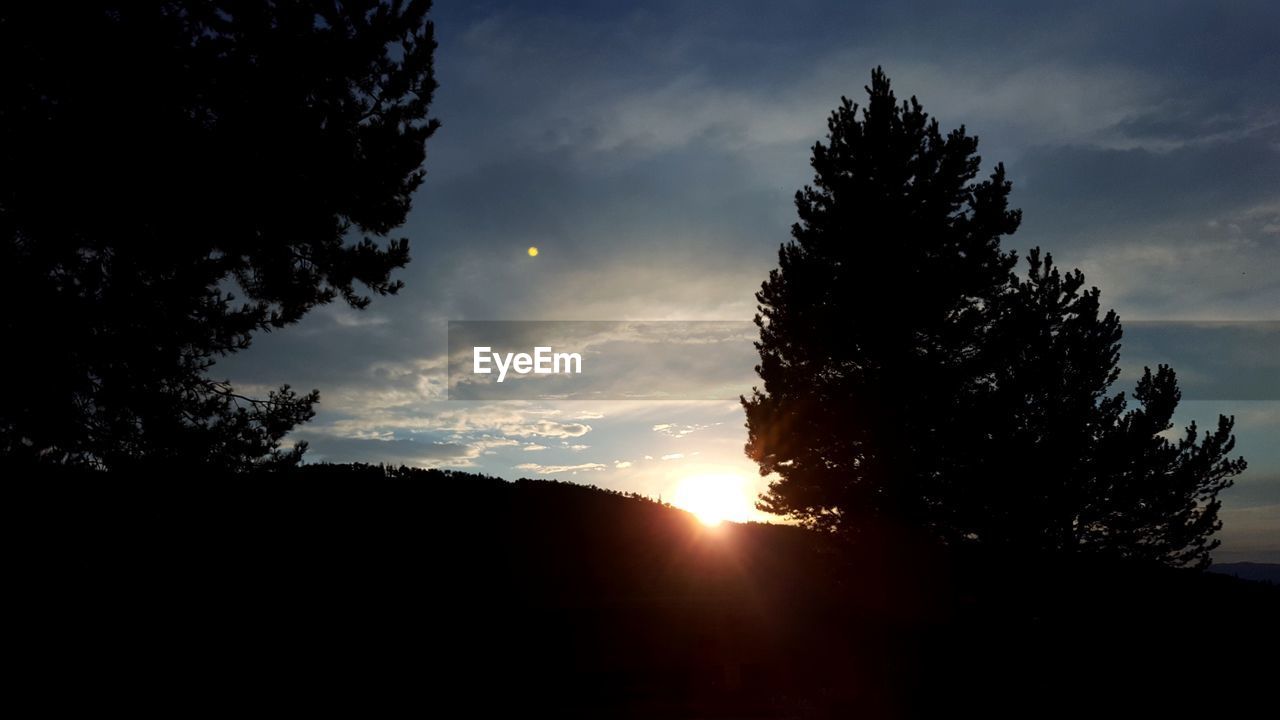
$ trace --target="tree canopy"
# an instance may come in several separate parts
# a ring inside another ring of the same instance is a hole
[[[1177,442],[1165,438],[1180,396],[1172,368],[1149,369],[1134,393],[1135,409],[1112,386],[1117,381],[1121,325],[1114,311],[1101,314],[1099,290],[1086,288],[1080,271],[1063,274],[1037,249],[1029,253],[1025,278],[1016,275],[1017,254],[1001,249],[1001,239],[1016,232],[1022,215],[1007,202],[1011,186],[1000,163],[982,180],[976,139],[962,127],[944,134],[915,98],[899,104],[883,71],[875,70],[864,110],[845,97],[829,118],[827,142],[813,146],[814,181],[795,195],[799,220],[757,296],[761,387],[744,399],[748,432],[747,452],[773,480],[759,507],[818,528],[852,535],[882,522],[924,529],[948,543],[979,543],[1036,552],[1098,551],[1176,564],[1205,564],[1217,527],[1218,494],[1245,465],[1233,458],[1232,418],[1220,417],[1215,431],[1203,437],[1193,424]]]
[[[318,393],[297,394],[286,385],[264,397],[249,398],[209,373],[217,358],[249,347],[253,333],[289,326],[314,307],[339,299],[358,309],[402,286],[391,274],[409,261],[408,241],[386,238],[404,219],[422,179],[426,142],[439,125],[427,115],[435,87],[429,2],[227,2],[108,3],[74,11],[52,4],[13,4],[0,11],[0,52],[8,71],[0,83],[0,284],[6,296],[4,370],[10,384],[0,409],[0,452],[9,458],[120,468],[181,458],[188,465],[230,469],[297,461],[304,447],[280,450],[285,433],[312,416]]]

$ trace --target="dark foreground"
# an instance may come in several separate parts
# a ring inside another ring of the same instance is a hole
[[[754,525],[702,528],[686,514],[655,503],[571,485],[423,471],[385,479],[378,470],[312,467],[293,476],[250,479],[11,477],[5,509],[11,544],[7,575],[6,645],[17,668],[8,679],[48,716],[87,709],[173,715],[197,711],[407,713],[446,717],[696,717],[717,718],[1183,716],[1235,717],[1266,703],[1278,673],[1280,589],[1227,576],[1107,564],[948,556],[892,531],[878,531],[855,553],[796,528]]]

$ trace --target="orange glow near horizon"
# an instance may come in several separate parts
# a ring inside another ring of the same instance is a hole
[[[724,521],[743,522],[749,518],[753,508],[752,500],[742,477],[730,474],[703,474],[690,476],[682,480],[675,490],[671,503],[675,506],[693,513],[705,526],[716,526]]]

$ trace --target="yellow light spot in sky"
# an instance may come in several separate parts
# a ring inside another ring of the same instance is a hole
[[[691,475],[680,482],[672,498],[672,504],[693,513],[704,525],[715,526],[726,520],[740,522],[747,520],[752,510],[752,502],[743,479],[739,476],[728,474]]]
[[[530,246],[527,251],[528,255],[531,257],[536,257],[539,253],[539,249],[535,246]]]

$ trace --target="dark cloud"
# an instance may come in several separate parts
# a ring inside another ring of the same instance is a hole
[[[1272,322],[1199,323],[1183,322],[1132,322],[1125,325],[1121,364],[1124,371],[1122,382],[1130,383],[1140,377],[1144,367],[1154,368],[1160,364],[1172,364],[1178,372],[1183,398],[1187,400],[1255,400],[1280,401],[1280,321]]]
[[[1280,473],[1263,474],[1259,473],[1247,473],[1235,482],[1235,484],[1222,495],[1225,506],[1232,509],[1240,509],[1260,507],[1280,507]],[[1280,548],[1280,533],[1274,533],[1276,545]]]
[[[1020,180],[1014,196],[1025,212],[1025,233],[1061,240],[1085,239],[1100,229],[1177,221],[1204,221],[1280,197],[1280,124],[1241,137],[1217,142],[1195,143],[1162,151],[1144,148],[1118,149],[1095,146],[1034,147],[1019,159],[1014,169]],[[1280,242],[1280,236],[1268,241]]]

